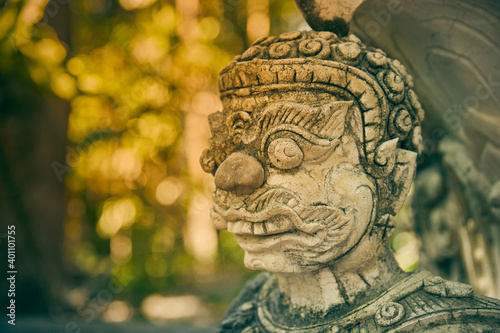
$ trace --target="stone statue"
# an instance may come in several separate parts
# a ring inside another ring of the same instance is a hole
[[[399,61],[390,59],[383,51],[365,46],[355,35],[343,37],[331,32],[297,31],[261,39],[221,71],[219,81],[223,110],[209,116],[212,135],[210,146],[200,158],[203,169],[215,175],[214,205],[210,213],[215,227],[232,232],[245,253],[245,264],[248,269],[267,271],[249,281],[222,321],[221,332],[403,332],[424,331],[428,332],[491,331],[500,328],[500,301],[475,294],[469,285],[444,280],[425,271],[409,274],[399,268],[387,243],[395,227],[394,216],[402,206],[415,175],[416,159],[422,148],[421,123],[424,119],[424,112],[412,88],[413,80]]]

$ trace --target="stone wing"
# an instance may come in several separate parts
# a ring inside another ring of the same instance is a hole
[[[420,263],[437,273],[446,277],[470,282],[477,292],[500,298],[500,2],[495,0],[402,0],[396,1],[366,0],[356,10],[351,22],[351,30],[364,42],[383,49],[390,56],[400,60],[414,77],[414,88],[426,112],[426,120],[422,123],[425,149],[420,159],[414,189],[413,202],[416,228],[423,240],[423,256]]]

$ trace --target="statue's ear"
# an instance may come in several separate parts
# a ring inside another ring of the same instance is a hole
[[[385,179],[383,178],[378,181],[380,199],[380,205],[379,206],[386,214],[395,215],[401,208],[408,194],[413,180],[415,176],[417,153],[402,149],[397,149],[394,169],[392,171]]]

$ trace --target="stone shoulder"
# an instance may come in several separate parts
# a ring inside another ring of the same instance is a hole
[[[256,315],[257,301],[260,290],[264,284],[272,275],[271,273],[265,272],[259,274],[248,281],[240,293],[236,298],[222,319],[221,326],[219,332],[229,333],[230,332],[242,332],[246,327],[250,326],[257,321]]]
[[[500,332],[500,301],[498,300],[475,294],[464,296],[442,296],[430,293],[422,289],[398,301],[406,313],[403,320],[395,325],[390,330],[378,329],[382,332]],[[379,326],[383,321],[379,321]]]
[[[473,293],[472,288],[465,284],[445,280],[426,272],[420,272],[414,274],[392,287],[377,298],[343,316],[318,324],[307,327],[283,327],[272,320],[266,313],[265,307],[262,303],[262,297],[273,284],[272,274],[268,273],[259,274],[248,282],[231,306],[222,321],[219,332],[228,333],[259,333],[270,332],[283,333],[287,332],[306,333],[332,333],[389,332],[393,333],[406,332],[500,332],[500,300],[495,299]]]
[[[475,294],[470,286],[459,282],[448,281],[436,276],[429,276],[419,281],[415,281],[418,288],[413,288],[412,292],[406,294],[394,295],[393,300],[381,303],[375,313],[365,320],[361,320],[345,331],[350,332],[399,332],[500,332],[500,300],[495,299]]]

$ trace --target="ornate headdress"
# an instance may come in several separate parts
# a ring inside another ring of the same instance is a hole
[[[388,142],[401,148],[420,153],[422,149],[420,123],[424,117],[424,112],[412,88],[412,78],[401,63],[396,60],[389,59],[383,51],[365,46],[355,35],[340,38],[332,32],[296,31],[283,34],[278,37],[266,37],[259,40],[245,52],[236,58],[220,72],[219,87],[222,99],[249,96],[272,90],[322,90],[355,102],[360,110],[359,121],[362,125],[357,130],[356,138],[363,165],[367,172],[376,178],[383,177],[391,172],[394,161],[390,162],[386,153]]]

